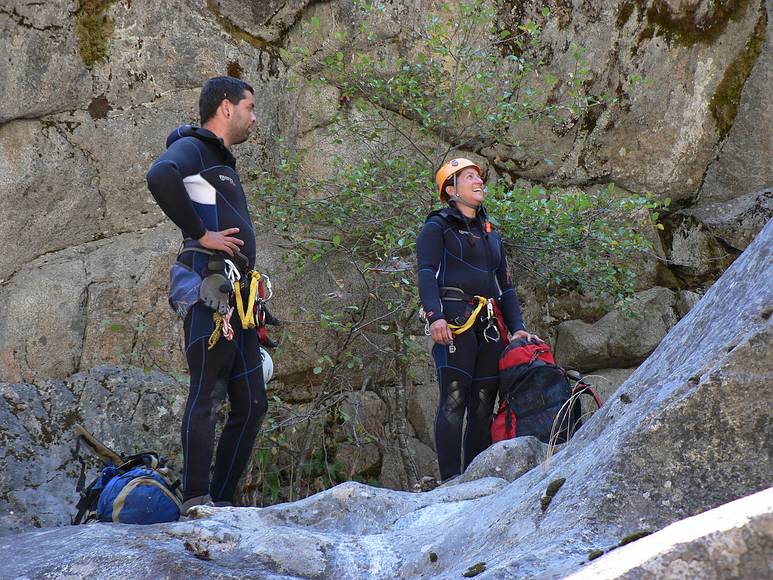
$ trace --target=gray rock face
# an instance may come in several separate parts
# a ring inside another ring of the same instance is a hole
[[[583,379],[589,384],[593,386],[605,403],[610,400],[619,387],[635,372],[636,367],[631,368],[615,369],[598,369],[593,371],[589,374],[584,375]]]
[[[87,105],[92,91],[92,82],[87,68],[79,56],[74,28],[74,19],[62,17],[73,14],[78,4],[73,0],[59,0],[38,5],[21,0],[6,0],[0,8],[0,33],[4,39],[3,56],[0,60],[0,78],[4,79],[0,91],[0,125],[17,118],[32,118],[51,113],[76,109]]]
[[[175,464],[181,465],[178,419],[170,420],[181,416],[188,388],[162,373],[145,373],[140,370],[102,366],[64,381],[51,380],[38,385],[0,383],[0,535],[36,527],[69,524],[79,495],[76,491],[76,483],[81,471],[81,462],[73,455],[75,447],[74,424],[81,423],[99,439],[118,452],[129,454],[153,448],[164,454]],[[83,448],[81,455],[86,462],[86,484],[95,477],[100,463]]]
[[[45,3],[7,0],[0,7],[0,30],[5,40],[0,67],[0,222],[11,225],[0,232],[0,381],[37,383],[67,376],[103,362],[120,362],[178,370],[183,367],[178,323],[166,306],[166,268],[177,246],[179,235],[153,203],[142,179],[149,164],[162,150],[166,133],[181,122],[196,122],[196,100],[201,82],[215,74],[239,74],[256,88],[256,134],[235,150],[243,180],[259,193],[261,184],[248,176],[274,165],[280,156],[276,136],[301,153],[301,166],[312,175],[329,175],[333,154],[359,155],[352,140],[337,144],[324,130],[342,107],[339,90],[329,87],[319,92],[286,68],[278,49],[306,45],[300,25],[318,17],[326,41],[320,54],[334,54],[340,47],[335,35],[358,24],[352,2],[299,0],[254,2],[168,0],[160,3],[104,2],[112,26],[105,38],[105,58],[86,65],[79,37],[80,2],[65,0]],[[587,48],[590,90],[617,95],[618,103],[571,121],[560,130],[525,124],[519,129],[526,151],[479,151],[487,157],[470,156],[504,176],[496,157],[512,155],[521,168],[510,176],[537,183],[589,187],[611,181],[630,191],[650,191],[689,203],[697,196],[700,202],[691,217],[701,231],[698,247],[720,241],[743,250],[770,215],[769,192],[739,198],[770,184],[770,132],[758,130],[770,124],[769,90],[771,1],[741,3],[729,13],[715,2],[552,2],[553,15],[545,21],[532,3],[499,14],[513,30],[529,17],[543,24],[544,57],[551,72],[560,77],[574,70],[570,42]],[[662,289],[639,325],[612,318],[591,332],[577,321],[558,330],[569,357],[559,362],[584,369],[640,363],[672,324],[673,297]],[[276,275],[275,314],[294,321],[304,318],[300,308],[318,303],[320,294],[343,291],[350,284],[321,265],[297,285],[281,262],[277,240],[263,236],[259,244],[259,267]],[[279,378],[273,385],[282,396],[309,401],[314,361],[330,342],[324,334],[304,325],[275,352]],[[379,16],[373,23],[377,41],[364,48],[387,68],[400,52],[412,50],[398,36],[432,6],[423,0],[391,2],[387,11],[398,16],[396,25]],[[412,394],[410,409],[417,461],[429,468],[436,389],[433,378]],[[712,108],[718,101],[739,102],[730,130],[719,127]],[[740,56],[762,35],[766,38],[759,56],[748,57],[749,78],[735,78]],[[663,284],[656,261],[641,262],[639,287]],[[372,464],[375,457],[372,448],[345,450],[354,465]],[[541,320],[541,303],[534,299],[526,311]],[[693,267],[694,256],[681,252],[685,267]],[[665,21],[657,21],[651,10],[657,4]],[[648,77],[650,83],[633,83],[634,74]],[[591,347],[583,352],[576,340]]]
[[[667,193],[673,199],[691,199],[699,189],[706,167],[714,160],[719,128],[712,110],[712,100],[723,97],[738,98],[735,94],[725,94],[723,78],[738,67],[734,60],[754,35],[760,20],[768,23],[770,6],[752,2],[738,7],[732,15],[720,11],[708,0],[686,4],[672,2],[590,3],[577,1],[561,3],[546,22],[541,37],[548,44],[547,53],[551,70],[562,76],[572,71],[575,64],[568,47],[573,40],[587,49],[587,60],[593,73],[590,83],[596,90],[609,91],[620,97],[618,103],[604,110],[597,110],[575,123],[569,131],[575,138],[570,142],[551,130],[536,131],[534,127],[522,126],[525,149],[529,152],[523,177],[555,180],[570,179],[583,183],[604,174],[630,191]],[[540,22],[537,7],[527,8],[513,5],[509,15],[517,23],[528,17]],[[730,178],[726,184],[729,197],[748,192],[745,181]],[[737,139],[738,148],[758,146],[765,136]],[[536,156],[551,153],[560,161],[551,168]],[[634,75],[646,76],[650,82],[642,85],[633,80]],[[692,20],[693,10],[707,19],[698,23]],[[762,119],[761,110],[768,108],[760,103],[753,118]],[[736,157],[741,167],[740,150],[736,150]],[[759,87],[765,86],[760,70]]]
[[[225,20],[231,25],[240,27],[256,37],[255,41],[275,42],[292,26],[301,15],[304,8],[313,3],[312,0],[269,0],[258,3],[247,4],[231,0],[221,0],[208,6],[212,13]]]
[[[579,320],[572,320],[558,324],[555,351],[556,361],[566,368],[575,368],[584,372],[591,371],[599,368],[632,366],[641,362],[651,353],[666,334],[678,322],[675,310],[675,295],[671,290],[656,287],[637,294],[631,307],[636,317],[625,317],[621,311],[612,311],[592,325]]]
[[[702,202],[683,213],[694,217],[701,221],[709,232],[727,244],[739,250],[745,249],[755,236],[773,216],[773,188],[741,196],[726,202]]]
[[[726,201],[745,193],[773,187],[773,166],[770,162],[770,156],[773,151],[773,132],[763,128],[773,126],[773,108],[769,103],[769,88],[773,82],[773,4],[767,0],[759,4],[768,12],[765,21],[758,21],[756,32],[736,58],[736,65],[727,71],[730,78],[746,66],[755,49],[760,51],[741,93],[733,104],[737,106],[737,114],[717,157],[708,167],[700,193],[700,201],[705,202]]]
[[[568,576],[567,580],[597,579],[633,579],[675,577],[717,580],[729,578],[767,578],[773,573],[773,563],[770,556],[773,552],[773,487],[670,525],[658,532],[614,551],[578,572]]]
[[[686,218],[672,233],[672,241],[669,259],[672,266],[685,278],[704,279],[720,273],[724,270],[725,264],[728,260],[727,252],[702,223]]]
[[[28,533],[4,539],[0,547],[6,555],[0,569],[4,575],[59,578],[72,575],[96,576],[106,568],[125,578],[183,574],[187,577],[367,577],[384,578],[428,576],[457,577],[477,565],[485,569],[485,577],[565,576],[587,562],[589,552],[617,545],[633,534],[658,530],[678,520],[767,488],[771,479],[770,446],[773,429],[769,406],[760,404],[760,395],[773,379],[773,287],[766,283],[773,275],[773,221],[621,387],[622,396],[604,406],[544,468],[533,469],[510,484],[499,478],[486,478],[416,494],[385,490],[348,482],[299,502],[264,509],[200,508],[190,521],[146,527],[100,525]],[[769,555],[769,507],[763,510],[762,533],[753,530],[747,541],[754,563]]]
[[[463,473],[447,484],[448,486],[455,485],[488,477],[501,478],[509,482],[514,481],[544,461],[547,455],[547,446],[534,437],[529,436],[501,441],[493,445],[484,453],[477,456]]]
[[[156,228],[115,237],[40,257],[27,265],[0,288],[0,379],[11,382],[65,377],[104,361],[119,362],[136,357],[136,365],[157,365],[170,370],[184,368],[180,347],[179,321],[165,302],[171,252],[179,243],[178,232],[167,223]]]

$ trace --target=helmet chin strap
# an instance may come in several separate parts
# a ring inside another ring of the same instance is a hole
[[[456,203],[461,203],[461,204],[476,210],[480,209],[480,208],[482,204],[473,204],[463,199],[458,195],[455,194],[451,197],[453,197],[453,201]]]
[[[466,206],[476,210],[480,209],[483,204],[473,204],[463,199],[456,193],[451,196],[455,203],[460,203]],[[456,192],[457,188],[456,173],[453,177],[454,181],[454,188],[455,192]]]

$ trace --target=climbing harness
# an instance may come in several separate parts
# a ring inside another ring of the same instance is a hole
[[[488,342],[498,342],[505,334],[500,312],[495,299],[481,296],[469,296],[458,288],[442,287],[441,292],[442,299],[465,301],[478,304],[464,323],[460,324],[447,324],[452,329],[452,337],[448,347],[449,353],[453,354],[457,350],[453,340],[453,336],[457,336],[472,328],[485,305],[486,315],[480,320],[488,322],[483,332],[484,339]],[[424,334],[430,337],[430,323],[422,306],[419,310],[419,317],[424,323]]]
[[[213,316],[215,327],[209,339],[208,349],[212,349],[217,343],[221,334],[229,341],[233,339],[234,332],[230,322],[234,309],[238,315],[243,329],[257,328],[260,342],[270,347],[275,345],[268,338],[265,326],[268,311],[265,304],[273,295],[273,289],[269,277],[256,271],[251,271],[242,276],[238,268],[231,260],[225,259],[225,274],[234,287],[235,308],[230,307],[228,312],[224,315],[214,311]],[[248,296],[245,304],[243,294],[243,289],[247,290]],[[276,324],[270,321],[267,323]],[[245,280],[249,280],[248,285]]]
[[[201,247],[193,240],[186,238],[178,254],[178,260],[173,271],[179,280],[186,275],[185,284],[179,283],[175,294],[170,293],[170,304],[183,319],[195,302],[201,302],[199,291],[203,283],[201,276],[189,266],[178,261],[182,255],[189,252],[203,254],[211,258],[206,267],[209,271],[211,262],[220,262],[211,271],[210,276],[217,275],[223,283],[223,289],[229,282],[234,296],[235,307],[231,305],[230,292],[219,296],[214,292],[213,302],[218,304],[212,315],[214,327],[208,341],[208,350],[213,349],[222,335],[228,341],[233,340],[234,332],[231,322],[234,311],[238,314],[243,329],[257,329],[260,344],[270,348],[277,346],[268,336],[266,325],[277,325],[281,323],[269,311],[265,303],[273,297],[273,287],[269,277],[256,271],[247,271],[249,262],[246,256],[238,252],[226,259],[221,253]],[[243,290],[247,295],[246,304],[244,299]]]
[[[462,325],[449,324],[453,334],[458,335],[463,333],[471,328],[474,324],[483,307],[489,303],[487,298],[480,296],[475,296],[473,301],[477,301],[477,305],[466,321]]]

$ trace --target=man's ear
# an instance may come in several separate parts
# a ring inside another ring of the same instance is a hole
[[[220,104],[221,111],[226,118],[230,118],[232,110],[232,103],[227,99],[223,99],[223,101],[221,101],[221,106]]]

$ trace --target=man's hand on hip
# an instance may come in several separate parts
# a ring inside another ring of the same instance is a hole
[[[237,252],[244,243],[243,241],[232,236],[240,231],[239,228],[229,228],[221,231],[207,231],[198,241],[203,247],[212,250],[223,251],[232,256]]]

